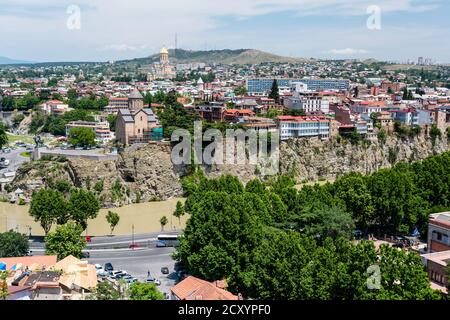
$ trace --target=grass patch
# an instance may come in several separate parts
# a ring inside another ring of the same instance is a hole
[[[21,151],[20,156],[30,158],[31,157],[31,153],[29,152],[22,152]]]

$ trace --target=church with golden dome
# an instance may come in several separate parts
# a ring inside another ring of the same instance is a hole
[[[169,56],[169,52],[167,48],[163,47],[160,52],[160,57],[159,62],[157,62],[153,63],[151,67],[151,71],[149,75],[149,80],[164,79],[172,79],[176,77],[176,73],[175,68],[174,66],[170,64]]]

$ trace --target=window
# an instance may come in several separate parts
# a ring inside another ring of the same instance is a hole
[[[140,120],[143,121],[143,117],[141,115]]]
[[[142,133],[141,132],[140,128],[139,130],[138,128],[138,134]]]

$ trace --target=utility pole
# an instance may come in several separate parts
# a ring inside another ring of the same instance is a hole
[[[134,223],[132,226],[132,249],[134,250],[135,243],[134,242]]]
[[[178,37],[176,32],[175,34],[175,45],[174,56],[176,59],[177,55],[178,43]]]

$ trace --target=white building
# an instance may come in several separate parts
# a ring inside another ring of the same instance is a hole
[[[291,89],[293,96],[284,99],[284,104],[286,108],[296,110],[302,110],[306,113],[319,112],[325,113],[326,114],[330,112],[329,107],[330,103],[328,99],[324,99],[322,95],[317,92],[309,91],[306,84],[297,82],[292,84]]]

